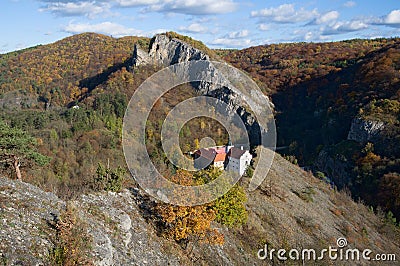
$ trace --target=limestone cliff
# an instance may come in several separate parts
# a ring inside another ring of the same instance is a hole
[[[358,117],[357,117],[353,119],[349,133],[347,139],[356,141],[360,143],[365,143],[369,141],[373,141],[379,134],[384,128],[384,123],[380,121],[376,121],[368,120]]]
[[[208,55],[202,51],[177,38],[171,38],[164,34],[159,34],[154,37],[150,44],[148,52],[144,51],[139,45],[135,45],[133,55],[133,69],[144,65],[148,65],[169,66],[180,63],[199,60],[204,60],[204,67],[194,73],[184,73],[187,75],[193,76],[193,80],[202,80],[190,83],[199,94],[213,97],[223,101],[227,104],[228,112],[232,113],[236,112],[242,119],[249,133],[249,138],[252,145],[260,145],[261,132],[260,127],[243,96],[236,93],[232,90],[229,83],[225,77],[222,77],[220,73],[213,63]],[[256,101],[252,101],[252,108],[258,108]],[[269,105],[269,110],[273,110],[273,104],[268,99]],[[265,94],[258,96],[268,98]]]
[[[170,38],[164,34],[160,34],[155,36],[152,40],[148,53],[146,52],[136,44],[134,47],[133,61],[133,65],[136,67],[140,65],[151,64],[167,66],[179,63],[195,60],[210,60],[209,56],[203,52],[180,40],[175,38]]]
[[[314,163],[315,169],[323,172],[340,188],[347,186],[353,182],[352,172],[354,168],[354,163],[351,157],[352,153],[347,154],[343,151],[350,151],[352,146],[359,146],[359,148],[366,143],[369,142],[375,143],[380,141],[380,134],[385,128],[384,123],[380,121],[370,120],[360,117],[355,117],[352,121],[350,131],[349,129],[347,140],[335,145],[328,146],[321,150]]]

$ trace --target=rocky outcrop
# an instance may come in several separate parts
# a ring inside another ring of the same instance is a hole
[[[96,265],[143,265],[151,262],[157,265],[179,265],[179,259],[172,255],[165,255],[165,241],[158,238],[152,228],[141,215],[138,207],[130,192],[126,191],[122,193],[105,193],[82,196],[79,200],[74,203],[78,210],[80,218],[87,224],[87,230],[93,241],[88,256],[92,258]],[[54,246],[56,234],[56,230],[53,225],[60,215],[66,209],[66,203],[51,193],[47,193],[29,184],[0,177],[0,218],[0,261],[5,262],[5,265],[49,265],[49,255]]]
[[[0,263],[4,265],[44,265],[49,256],[49,251],[54,247],[53,242],[56,232],[52,226],[49,226],[54,219],[60,215],[60,211],[65,208],[65,202],[61,200],[53,194],[45,192],[32,185],[18,181],[14,181],[0,177]]]
[[[152,64],[154,60],[151,58],[150,57],[147,52],[142,49],[138,43],[137,42],[134,46],[133,57],[133,61],[132,63],[134,67],[138,67],[140,65],[145,65]]]
[[[160,66],[169,66],[180,63],[200,60],[204,60],[204,64],[199,69],[188,71],[183,65],[181,71],[183,76],[189,77],[193,80],[200,80],[190,83],[199,94],[213,97],[223,101],[227,104],[227,111],[232,114],[236,112],[241,117],[248,132],[251,145],[259,145],[261,141],[261,135],[263,131],[260,127],[254,115],[250,110],[253,108],[260,109],[256,102],[269,102],[269,109],[272,115],[273,105],[264,94],[257,97],[265,97],[268,101],[252,101],[252,105],[250,109],[243,95],[236,93],[232,90],[230,80],[222,76],[221,72],[204,52],[191,46],[183,41],[176,38],[170,38],[164,34],[160,34],[153,38],[148,52],[146,52],[137,45],[134,46],[133,61],[133,67],[151,64]],[[238,74],[232,73],[228,73],[234,76]],[[275,146],[273,142],[269,147]],[[238,81],[238,77],[232,77]]]
[[[332,148],[328,148],[322,149],[314,163],[314,168],[326,174],[328,178],[334,182],[337,187],[342,188],[348,184],[351,180],[351,176],[350,174],[353,168],[348,159],[344,155],[340,154],[336,154],[332,152]]]
[[[37,95],[35,95],[31,93],[25,93],[21,91],[17,90],[2,94],[0,98],[0,108],[4,110],[17,110],[29,108],[36,107],[39,105]]]
[[[203,52],[180,40],[175,38],[170,38],[164,34],[159,34],[154,37],[151,42],[149,52],[147,53],[143,50],[136,44],[134,48],[133,61],[133,65],[136,67],[140,65],[151,64],[167,66],[179,63],[184,62],[195,60],[209,60],[209,56]]]
[[[197,244],[186,251],[178,244],[160,237],[151,222],[147,220],[145,202],[146,195],[137,189],[132,188],[119,193],[108,192],[84,195],[72,202],[80,220],[82,220],[87,232],[91,239],[90,247],[86,255],[94,264],[103,266],[110,265],[192,265],[193,256],[199,256],[207,258],[209,265],[231,265],[235,262],[244,262],[249,261],[256,262],[257,258],[249,254],[242,254],[243,246],[238,241],[234,246],[229,242],[224,246],[212,246]],[[66,203],[53,194],[45,192],[34,186],[20,181],[16,181],[0,177],[0,265],[51,265],[50,254],[55,247],[57,231],[54,225],[66,208]]]
[[[365,143],[369,141],[373,141],[379,134],[384,128],[384,123],[380,121],[374,121],[365,119],[358,117],[353,119],[349,133],[347,139],[356,141],[360,143]]]
[[[352,162],[352,158],[348,158],[341,152],[335,151],[339,145],[363,145],[368,142],[378,142],[380,139],[380,134],[384,129],[384,122],[369,120],[359,117],[355,117],[352,121],[351,127],[346,141],[335,145],[325,147],[318,155],[314,163],[314,168],[319,171],[323,172],[340,188],[347,186],[353,182],[354,177],[352,173],[354,166],[354,162]],[[345,150],[351,149],[348,146]]]

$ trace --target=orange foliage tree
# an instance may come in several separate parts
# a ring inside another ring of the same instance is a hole
[[[216,217],[216,211],[211,208],[211,205],[207,204],[195,206],[177,206],[163,203],[159,203],[155,208],[155,211],[161,216],[163,225],[162,231],[165,237],[178,241],[187,240],[200,240],[198,241],[214,244],[223,244],[224,240],[223,235],[213,228],[211,228],[211,224]],[[192,174],[186,171],[179,170],[178,172],[169,179],[173,182],[182,185],[189,186],[194,184]]]

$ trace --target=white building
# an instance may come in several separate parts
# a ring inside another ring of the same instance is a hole
[[[207,167],[211,165],[222,170],[232,171],[243,175],[250,164],[252,159],[252,156],[248,150],[244,150],[242,146],[240,149],[232,146],[216,146],[218,147],[203,148],[198,150],[194,152],[194,156],[195,160],[194,165],[196,169],[202,169]]]
[[[229,150],[228,157],[228,159],[227,170],[237,172],[241,175],[243,175],[250,164],[252,159],[252,156],[248,150],[243,150],[242,146],[241,149],[234,147]]]

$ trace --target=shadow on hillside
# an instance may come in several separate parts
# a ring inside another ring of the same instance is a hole
[[[76,105],[77,102],[80,102],[86,99],[96,87],[102,84],[108,80],[111,75],[124,67],[128,69],[131,65],[133,59],[133,55],[121,63],[118,63],[109,67],[102,72],[98,74],[91,77],[86,78],[79,81],[79,88],[81,89],[86,88],[88,89],[87,93],[86,93],[77,99],[71,102],[66,106],[70,108],[75,105]]]
[[[293,153],[293,149],[297,151],[295,154],[301,165],[310,165],[316,157],[321,145],[329,145],[336,144],[341,141],[347,139],[347,135],[350,128],[352,119],[357,115],[358,109],[375,98],[389,97],[393,90],[379,90],[379,88],[372,89],[361,79],[360,68],[368,63],[375,61],[377,57],[386,52],[397,44],[392,44],[372,52],[360,58],[348,58],[354,63],[336,72],[332,72],[324,76],[301,82],[293,86],[289,86],[272,95],[272,102],[274,103],[276,112],[277,138],[277,146],[288,146],[289,148],[280,152],[283,153]]]

